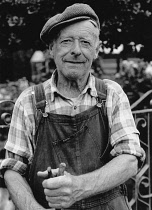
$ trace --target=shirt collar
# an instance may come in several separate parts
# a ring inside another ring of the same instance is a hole
[[[85,94],[88,91],[89,94],[94,97],[97,97],[97,91],[95,87],[95,78],[90,72],[89,76],[88,81],[84,89],[81,94]],[[59,94],[60,96],[61,94],[57,88],[57,70],[55,70],[52,75],[51,78],[50,83],[51,81],[51,101],[54,101],[55,95],[55,93]]]

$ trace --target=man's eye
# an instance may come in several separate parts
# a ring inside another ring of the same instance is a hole
[[[68,39],[64,40],[63,39],[61,43],[66,44],[73,42],[72,41]]]
[[[90,42],[85,40],[83,40],[82,39],[81,44],[88,46],[90,45]]]

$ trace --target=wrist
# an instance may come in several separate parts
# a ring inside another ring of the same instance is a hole
[[[88,174],[84,174],[86,175],[73,176],[74,189],[75,199],[77,201],[84,199],[90,196],[91,194],[92,196],[92,189],[91,184],[89,180]]]

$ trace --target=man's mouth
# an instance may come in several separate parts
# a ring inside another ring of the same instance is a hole
[[[83,61],[66,61],[64,62],[75,64],[81,64],[85,62]]]

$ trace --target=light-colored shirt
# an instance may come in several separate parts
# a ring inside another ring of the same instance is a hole
[[[1,166],[1,171],[7,169],[11,169],[16,171],[23,175],[25,174],[28,164],[32,162],[33,157],[33,153],[36,146],[34,142],[35,128],[36,127],[35,122],[36,122],[34,113],[33,90],[31,86],[24,91],[20,95],[17,100],[14,108],[10,127],[7,142],[5,146],[6,152],[6,158],[2,161]],[[103,79],[107,90],[107,96],[105,105],[106,107],[110,131],[110,142],[112,146],[111,155],[114,157],[123,154],[131,154],[137,157],[139,161],[139,165],[141,166],[145,158],[145,154],[144,150],[140,147],[139,133],[136,128],[135,124],[130,107],[128,99],[126,95],[119,84],[113,81],[107,79]],[[49,112],[53,113],[73,116],[82,112],[97,104],[96,103],[97,91],[95,85],[95,77],[90,74],[87,85],[82,92],[76,99],[72,100],[61,95],[56,86],[56,82],[55,78],[56,72],[54,72],[51,78],[43,83],[47,104],[46,102],[45,112]]]

